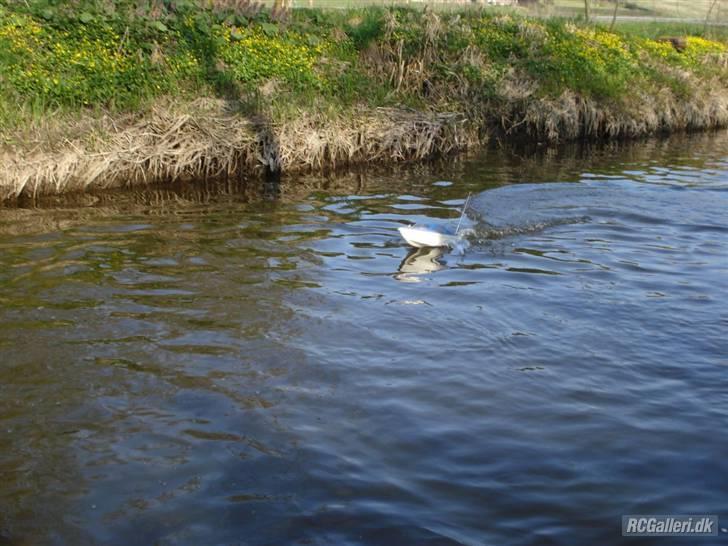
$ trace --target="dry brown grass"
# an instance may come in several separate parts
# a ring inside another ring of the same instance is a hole
[[[706,82],[701,92],[697,92],[691,101],[678,100],[668,89],[652,94],[640,94],[632,96],[620,103],[600,103],[567,91],[557,98],[529,102],[518,124],[532,137],[553,141],[572,140],[582,138],[634,138],[662,132],[677,132],[689,130],[707,130],[728,126],[728,94],[717,84],[715,93],[710,91],[711,82]]]
[[[454,113],[426,113],[409,110],[380,108],[375,110],[362,109],[346,116],[325,117],[303,113],[293,121],[281,125],[278,131],[278,141],[282,171],[333,168],[354,163],[386,161],[420,160],[437,155],[445,155],[462,150],[477,143],[477,138],[472,128],[461,115]]]
[[[358,163],[417,160],[457,152],[478,144],[494,131],[546,141],[559,141],[586,138],[632,138],[660,132],[705,129],[728,126],[728,95],[719,83],[703,82],[691,101],[680,101],[667,89],[651,95],[637,95],[620,104],[600,103],[568,91],[554,99],[533,99],[538,84],[514,72],[504,77],[497,92],[503,97],[490,111],[471,113],[471,120],[458,113],[421,112],[405,109],[357,109],[336,114],[301,112],[275,124],[262,117],[242,115],[234,106],[221,99],[201,99],[177,107],[165,102],[141,116],[113,119],[109,117],[60,123],[37,131],[35,138],[15,139],[15,145],[5,145],[0,156],[0,199],[4,199],[201,178],[235,177],[273,172],[320,171]],[[59,138],[63,127],[76,138]]]
[[[117,121],[107,118],[87,124],[94,129],[81,133],[73,139],[66,138],[52,147],[43,145],[43,141],[51,142],[56,132],[49,132],[32,147],[8,146],[0,156],[0,199],[42,195],[200,178],[215,178],[275,172],[333,168],[347,164],[374,161],[418,160],[461,150],[477,142],[476,134],[459,114],[437,114],[395,109],[358,110],[335,116],[302,112],[290,121],[274,125],[261,116],[245,116],[222,99],[200,99],[184,106],[159,105],[144,116]]]
[[[157,181],[183,179],[187,177],[214,177],[256,169],[257,137],[253,122],[227,110],[225,102],[217,100],[197,100],[189,109],[193,114],[163,106],[152,109],[148,116],[138,119],[106,120],[96,125],[94,132],[78,134],[74,139],[62,139],[63,144],[52,149],[38,147],[4,152],[0,159],[0,197],[7,199],[12,197],[134,185]]]
[[[540,140],[558,141],[600,137],[631,138],[666,131],[709,129],[728,125],[728,95],[703,82],[693,101],[680,101],[667,89],[651,95],[634,96],[622,104],[603,104],[567,91],[555,99],[534,99],[537,84],[514,72],[505,76],[498,91],[504,100],[476,119],[457,113],[422,112],[405,109],[357,109],[336,114],[301,112],[287,120],[272,124],[267,118],[243,115],[232,105],[222,99],[202,99],[179,106],[163,103],[141,116],[76,121],[72,128],[76,138],[59,138],[61,128],[72,126],[65,122],[36,132],[36,137],[5,147],[0,155],[0,199],[53,194],[183,180],[259,175],[265,172],[321,171],[358,163],[416,160],[454,153],[479,144],[493,131]]]

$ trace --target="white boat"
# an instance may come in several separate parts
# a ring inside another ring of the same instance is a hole
[[[463,206],[460,218],[455,228],[448,225],[422,224],[414,224],[407,226],[399,227],[398,230],[406,242],[410,245],[417,248],[436,247],[454,247],[460,239],[459,234],[461,225],[470,200],[470,193]]]
[[[432,247],[452,247],[457,242],[458,238],[456,233],[442,226],[424,225],[415,224],[408,226],[400,227],[398,230],[407,243],[412,246],[417,248]]]

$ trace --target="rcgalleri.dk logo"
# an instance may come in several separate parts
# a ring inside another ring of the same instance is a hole
[[[717,536],[719,531],[718,515],[623,515],[622,520],[622,536],[628,536]]]

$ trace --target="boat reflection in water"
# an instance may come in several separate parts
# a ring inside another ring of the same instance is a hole
[[[421,275],[438,271],[443,269],[447,266],[442,260],[443,256],[449,250],[445,247],[423,247],[421,248],[412,248],[400,264],[398,269],[399,273],[394,276],[399,280],[406,282],[420,282]]]

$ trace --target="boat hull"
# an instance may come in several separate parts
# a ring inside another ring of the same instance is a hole
[[[457,241],[455,236],[415,226],[398,227],[400,233],[407,243],[416,248],[435,247],[451,247]]]

